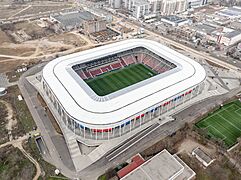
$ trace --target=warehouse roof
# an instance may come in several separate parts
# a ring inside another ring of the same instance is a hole
[[[175,23],[180,23],[188,20],[183,18],[182,18],[178,16],[172,15],[168,15],[170,16],[165,16],[161,18]]]
[[[52,16],[52,17],[65,26],[74,26],[82,24],[85,19],[85,21],[94,20],[95,16],[89,12],[87,11],[72,11],[74,12],[62,13],[60,15]]]
[[[178,180],[182,178],[185,179],[189,179],[194,176],[195,176],[195,172],[188,167],[181,159],[176,156],[173,156],[165,149],[147,161],[130,173],[122,178],[121,180],[132,180],[136,179],[141,180],[147,180],[145,179],[152,180],[157,180],[162,179],[160,180],[178,179]]]
[[[224,37],[231,38],[232,38],[241,34],[241,31],[237,30],[224,34]]]

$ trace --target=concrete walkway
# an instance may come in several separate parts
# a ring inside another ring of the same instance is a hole
[[[58,144],[63,147],[62,148],[58,147],[58,150],[52,139],[54,135],[51,128],[47,128],[45,127],[45,123],[49,122],[51,127],[50,120],[46,121],[45,121],[47,117],[46,114],[47,113],[43,114],[44,111],[36,97],[37,93],[35,89],[26,79],[27,76],[38,73],[46,63],[42,63],[42,64],[35,66],[27,71],[20,77],[18,85],[24,98],[27,105],[36,123],[36,124],[40,131],[43,139],[48,149],[50,155],[47,159],[45,158],[46,161],[56,166],[61,172],[63,174],[67,177],[71,179],[78,179],[78,175],[75,170],[69,168],[68,165],[70,162],[63,161],[62,157],[60,156],[59,152],[64,149],[66,145],[64,144]],[[69,154],[69,152],[65,150],[65,154]]]

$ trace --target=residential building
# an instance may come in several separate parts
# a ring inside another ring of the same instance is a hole
[[[121,8],[122,0],[109,0],[109,3],[112,8],[117,9]]]
[[[188,8],[197,8],[205,5],[208,4],[208,0],[187,0],[188,6]]]
[[[150,3],[146,0],[125,0],[124,3],[124,7],[130,11],[134,18],[135,17],[136,19],[140,19],[140,18],[145,16],[146,15],[150,14]]]
[[[163,15],[171,15],[179,13],[186,11],[187,7],[187,3],[186,0],[162,0],[160,6],[160,13]]]

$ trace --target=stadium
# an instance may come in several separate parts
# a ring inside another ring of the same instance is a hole
[[[53,106],[51,106],[61,119],[57,119],[64,122],[65,126],[75,133],[79,138],[98,140],[107,140],[119,137],[135,129],[140,127],[145,123],[173,109],[200,94],[204,87],[204,82],[206,78],[206,74],[204,69],[201,65],[187,57],[175,51],[156,42],[148,40],[138,40],[128,40],[112,44],[99,47],[70,55],[57,58],[46,65],[42,71],[42,81],[41,81],[45,96],[52,102]]]

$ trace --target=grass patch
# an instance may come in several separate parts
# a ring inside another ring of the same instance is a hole
[[[5,104],[4,105],[1,101],[0,104],[0,133],[1,131],[0,140],[0,144],[2,144],[8,141],[8,132],[6,128],[7,119],[6,118],[8,114]]]
[[[158,74],[146,66],[142,64],[133,64],[124,68],[109,72],[103,74],[92,79],[85,80],[85,81],[96,94],[100,96],[104,96],[114,92],[132,85],[149,78]]]
[[[15,71],[9,71],[11,72],[7,72],[6,74],[10,83],[18,81],[20,77],[22,74],[23,73],[18,73]]]
[[[100,180],[107,180],[107,176],[106,175],[102,175],[97,179]]]
[[[4,179],[4,180],[8,180],[27,179],[32,179],[34,176],[36,172],[35,166],[26,158],[18,148],[14,148],[13,146],[7,146],[5,147],[0,149],[0,177]]]
[[[44,172],[42,177],[41,175],[39,179],[56,179],[58,177],[60,179],[67,178],[62,175],[56,176],[54,172],[56,168],[56,167],[50,164],[44,160],[40,154],[36,144],[34,138],[30,138],[28,142],[23,145],[25,150],[29,153],[30,153],[33,158],[38,161],[43,172]]]
[[[50,176],[52,177],[48,177],[47,180],[68,180],[68,178],[64,177],[59,176],[61,177],[55,176]]]
[[[24,100],[22,101],[20,101],[16,100],[15,107],[16,105],[17,115],[17,116],[23,126],[26,133],[33,130],[33,129],[36,125],[28,108]]]
[[[225,146],[229,148],[235,144],[237,143],[237,139],[241,136],[241,101],[237,100],[228,104],[227,104],[221,108],[211,114],[207,117],[196,123],[195,126],[203,130],[206,136],[212,138],[217,139],[224,142]]]
[[[1,98],[11,104],[14,112],[14,115],[18,122],[18,128],[22,135],[23,134],[28,133],[28,132],[33,130],[34,127],[36,127],[36,125],[28,108],[27,105],[24,100],[20,101],[18,100],[17,96],[22,94],[21,93],[17,85],[9,87],[7,91],[8,91],[7,95],[6,95]],[[17,133],[16,134],[17,136]]]

